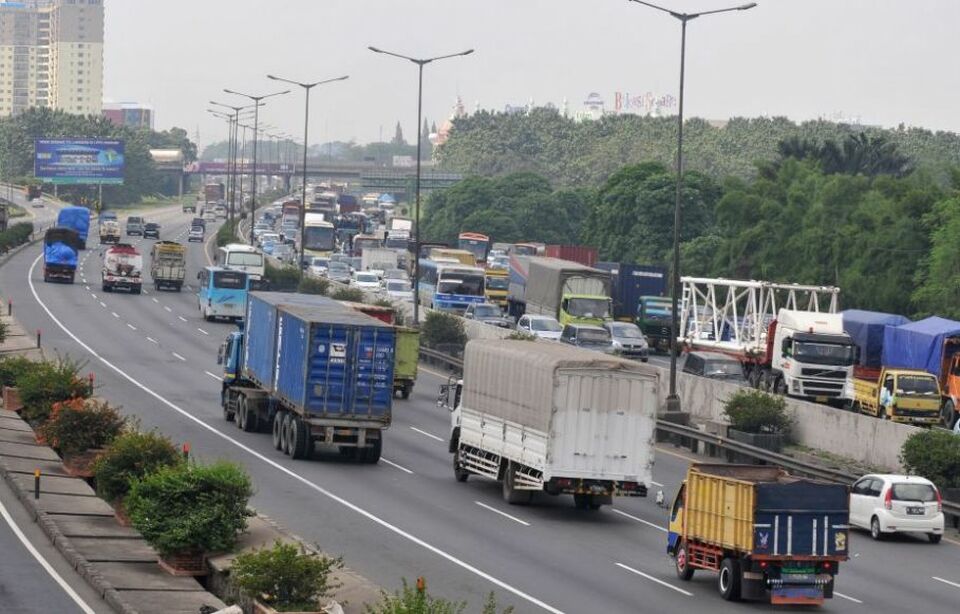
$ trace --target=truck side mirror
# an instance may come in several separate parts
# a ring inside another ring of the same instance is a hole
[[[449,385],[445,384],[440,386],[438,394],[437,403],[437,407],[442,407],[446,406],[449,392]]]

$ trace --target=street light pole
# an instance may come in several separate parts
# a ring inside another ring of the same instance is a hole
[[[228,169],[229,214],[231,222],[234,220],[237,180],[237,149],[239,133],[239,128],[240,112],[252,108],[253,105],[239,106],[230,105],[210,100],[210,104],[232,110],[230,141],[228,148]]]
[[[461,52],[428,58],[419,59],[369,46],[368,49],[376,53],[388,55],[412,62],[418,66],[418,114],[416,126],[417,142],[417,152],[415,193],[414,259],[413,298],[413,314],[414,326],[419,328],[419,305],[420,251],[421,173],[422,132],[421,125],[423,121],[422,112],[423,84],[423,69],[426,64],[445,59],[469,55],[473,53],[475,49],[469,49]]]
[[[680,271],[680,231],[682,204],[683,170],[683,159],[682,154],[685,65],[685,45],[687,22],[705,15],[736,11],[749,10],[758,5],[754,2],[733,7],[693,13],[681,13],[641,0],[628,0],[642,5],[667,13],[681,22],[681,42],[678,117],[676,185],[673,236],[672,296],[670,376],[669,391],[666,401],[666,411],[671,412],[679,412],[681,408],[680,400],[677,391],[677,363],[679,347],[679,297],[681,292]]]
[[[276,96],[287,94],[289,90],[258,96],[251,95],[227,89],[223,92],[244,97],[253,101],[254,115],[254,128],[252,181],[251,192],[252,196],[250,225],[250,245],[255,244],[254,227],[254,220],[257,203],[256,204],[257,182],[257,154],[259,135],[259,109],[263,100]]]
[[[301,272],[305,265],[305,223],[306,201],[307,169],[308,143],[309,133],[310,95],[313,88],[317,86],[348,79],[349,75],[313,82],[300,82],[268,74],[269,79],[298,86],[304,89],[305,95],[304,140],[302,163],[302,191],[299,221],[300,227],[300,251],[299,256]]]

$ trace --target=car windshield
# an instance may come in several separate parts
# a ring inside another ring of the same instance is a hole
[[[567,312],[574,317],[597,318],[606,318],[609,314],[609,300],[596,298],[571,298],[568,302]]]
[[[375,283],[379,281],[377,275],[368,273],[360,273],[356,275],[356,279],[358,282],[369,283]]]
[[[900,375],[897,380],[898,393],[910,395],[925,395],[930,396],[939,394],[939,391],[936,378],[929,377],[906,375]]]
[[[193,228],[192,226],[190,232],[193,234],[201,234],[205,233],[203,227],[198,226],[194,226]]]
[[[794,345],[794,353],[796,360],[808,363],[825,365],[846,366],[853,364],[856,352],[853,345],[814,342],[810,341],[796,341]]]
[[[612,335],[619,338],[638,339],[642,339],[643,336],[640,330],[636,325],[627,323],[613,323],[609,325]]]
[[[330,262],[326,259],[319,258],[315,258],[311,261],[311,265],[315,267],[327,267]]]
[[[738,362],[730,360],[707,360],[704,364],[704,374],[708,376],[742,376],[742,370],[741,366]]]
[[[610,335],[606,330],[600,329],[581,329],[578,334],[578,339],[581,343],[598,344],[610,344]]]
[[[548,319],[533,319],[530,323],[531,330],[539,332],[559,332],[563,329],[557,321]]]
[[[386,288],[388,291],[397,292],[409,292],[411,289],[411,284],[407,281],[400,280],[396,281],[391,281],[387,283]]]
[[[488,289],[497,290],[507,290],[509,285],[509,280],[507,277],[495,276],[491,276],[486,278],[486,285]]]
[[[931,502],[938,500],[935,488],[928,484],[912,483],[897,483],[892,485],[892,499],[900,501],[908,501]]]
[[[499,308],[493,305],[476,305],[474,309],[474,314],[478,317],[497,317],[501,316],[501,312]]]

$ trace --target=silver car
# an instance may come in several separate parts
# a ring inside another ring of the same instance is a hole
[[[649,349],[647,341],[637,325],[627,322],[620,322],[614,321],[604,323],[604,328],[610,332],[615,353],[627,358],[635,358],[647,363],[649,356]]]
[[[487,324],[503,328],[511,328],[512,322],[510,318],[504,315],[499,306],[488,303],[471,303],[467,308],[463,316],[465,319],[474,320]]]

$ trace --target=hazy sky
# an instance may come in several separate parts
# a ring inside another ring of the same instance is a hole
[[[391,137],[397,120],[412,139],[416,114],[416,66],[366,50],[368,44],[410,55],[430,56],[476,48],[476,54],[429,65],[425,72],[425,115],[438,125],[448,116],[458,93],[471,111],[479,100],[481,107],[501,110],[507,105],[568,101],[575,111],[590,92],[598,92],[611,106],[616,91],[677,95],[680,25],[671,16],[622,0],[106,0],[105,97],[115,101],[140,101],[155,105],[158,128],[185,127],[205,144],[225,137],[226,125],[205,112],[210,98],[237,105],[244,100],[221,92],[224,87],[256,94],[283,89],[265,78],[267,72],[305,81],[350,74],[350,80],[313,90],[311,143],[333,139],[367,141]],[[688,24],[686,114],[716,119],[734,116],[785,115],[794,119],[860,117],[864,123],[894,126],[900,123],[960,131],[960,35],[960,0],[759,0],[759,7],[749,11],[707,16]],[[303,94],[299,89],[261,109],[261,121],[297,135],[303,134]],[[692,12],[737,4],[711,0],[660,0],[667,7]]]

